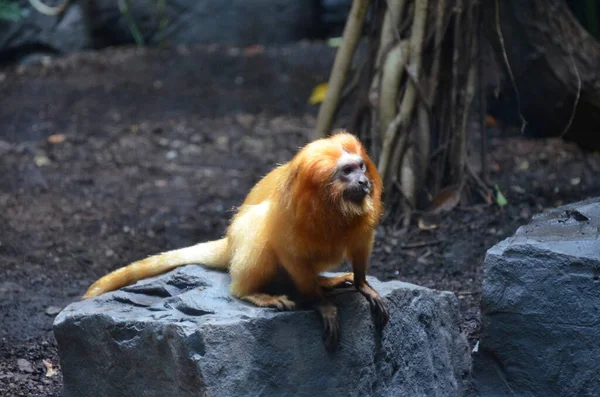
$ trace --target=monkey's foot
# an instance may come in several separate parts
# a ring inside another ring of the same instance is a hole
[[[315,305],[315,309],[319,312],[323,320],[323,338],[326,350],[331,353],[338,349],[339,343],[339,324],[337,307],[332,302],[324,300]]]
[[[317,280],[319,285],[320,286],[327,289],[332,289],[352,285],[354,284],[354,273],[350,272],[337,276],[333,277],[319,276]]]
[[[296,309],[296,303],[292,301],[285,295],[275,296],[263,293],[255,293],[257,294],[252,294],[241,297],[243,299],[252,303],[257,306],[262,307],[272,307],[277,309],[281,311],[290,311]]]
[[[369,285],[366,283],[356,289],[366,298],[370,305],[372,313],[374,314],[376,324],[379,328],[383,328],[387,324],[389,320],[389,313],[387,307],[384,301],[378,293]]]

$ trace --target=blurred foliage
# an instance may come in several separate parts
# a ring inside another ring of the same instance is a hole
[[[567,3],[583,27],[593,36],[600,41],[600,7],[597,0],[567,0]]]
[[[119,9],[125,20],[136,44],[141,47],[145,45],[145,41],[143,36],[134,17],[131,12],[131,8],[129,0],[117,0]],[[26,14],[27,10],[22,8],[14,0],[0,0],[0,20],[14,22],[18,21]],[[169,22],[165,12],[166,4],[166,0],[148,0],[157,8],[159,21],[158,24],[158,31],[160,35],[167,27]]]
[[[145,40],[138,26],[138,24],[131,12],[129,0],[118,0],[119,9],[125,20],[135,42],[138,47],[143,47],[145,44]],[[156,6],[159,21],[158,26],[158,33],[161,34],[167,27],[169,22],[165,12],[166,4],[166,0],[147,0]]]
[[[18,21],[25,14],[25,10],[22,9],[16,2],[9,0],[0,0],[0,20],[4,20],[14,22]]]

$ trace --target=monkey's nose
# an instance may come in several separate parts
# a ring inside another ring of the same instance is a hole
[[[367,186],[368,184],[368,179],[364,176],[362,176],[358,178],[357,182],[359,185],[360,186]]]

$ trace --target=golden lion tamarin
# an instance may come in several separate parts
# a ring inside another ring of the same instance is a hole
[[[366,281],[366,272],[374,238],[374,231],[382,211],[381,198],[382,184],[376,168],[358,139],[344,130],[326,138],[313,141],[300,150],[291,161],[274,169],[255,185],[233,218],[224,238],[152,256],[116,270],[95,282],[87,291],[83,298],[92,297],[187,264],[199,263],[212,268],[228,269],[231,277],[230,291],[235,296],[259,306],[272,307],[282,310],[293,310],[297,304],[285,295],[268,295],[263,289],[274,279],[280,268],[284,269],[302,297],[316,303],[316,308],[323,317],[325,343],[329,350],[335,349],[339,341],[337,309],[326,296],[325,290],[352,283],[370,304],[378,325],[382,327],[388,322],[388,312],[382,298]],[[323,277],[318,274],[340,264],[347,257],[354,272],[335,277]]]

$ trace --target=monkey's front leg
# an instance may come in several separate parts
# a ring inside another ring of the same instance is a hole
[[[377,291],[374,290],[368,283],[366,279],[366,273],[371,244],[356,247],[350,258],[354,274],[354,284],[356,289],[366,298],[370,305],[372,311],[375,316],[376,325],[382,328],[389,322],[389,315],[387,306]]]
[[[389,322],[389,313],[386,304],[377,291],[376,291],[370,286],[366,280],[366,273],[355,270],[354,273],[354,283],[357,290],[366,298],[370,305],[371,309],[375,316],[377,325],[382,328]]]
[[[337,307],[325,296],[325,292],[321,284],[323,279],[318,278],[309,266],[304,266],[298,262],[290,265],[289,261],[285,267],[299,292],[313,303],[316,310],[323,320],[323,338],[327,351],[332,352],[338,349],[340,333],[339,320]],[[335,281],[342,281],[340,279]]]
[[[340,332],[338,310],[336,306],[332,302],[327,299],[323,299],[315,304],[315,308],[322,318],[323,320],[323,338],[326,350],[331,353],[338,349],[339,344]]]

